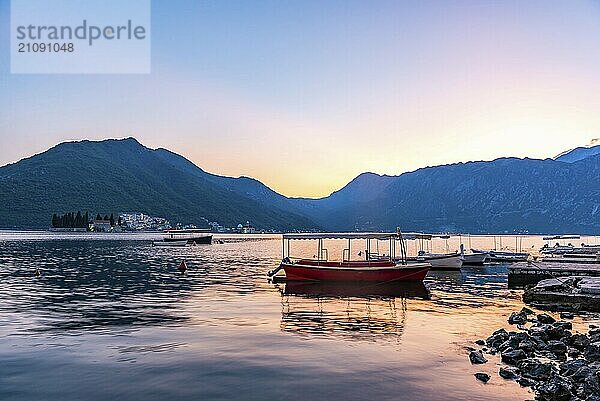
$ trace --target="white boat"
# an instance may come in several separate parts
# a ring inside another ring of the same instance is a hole
[[[471,253],[467,254],[462,254],[463,261],[463,265],[479,265],[479,266],[483,265],[486,261],[489,255],[486,253]]]
[[[174,242],[169,242],[161,240],[159,241],[154,241],[152,242],[152,246],[159,247],[184,247],[188,245],[187,242],[180,241]]]
[[[420,251],[417,257],[408,257],[407,260],[413,262],[427,262],[431,264],[431,270],[460,270],[463,264],[463,260],[460,254],[456,253],[445,254],[427,253],[429,252]]]
[[[209,229],[170,229],[165,231],[164,237],[162,241],[154,241],[152,246],[180,246],[204,244],[211,244],[212,240],[212,235]]]
[[[551,247],[546,244],[541,248],[540,252],[543,254],[568,255],[568,254],[585,255],[593,255],[600,252],[600,245],[590,245],[582,244],[578,247],[571,244],[567,245],[560,245],[558,243]]]
[[[501,263],[506,262],[510,263],[517,262],[527,261],[529,257],[529,253],[523,252],[500,251],[494,250],[484,251],[482,250],[472,249],[472,253],[487,254],[488,256],[487,260],[491,262],[499,262]]]
[[[464,250],[464,246],[461,242],[460,247],[460,253],[463,259],[463,265],[469,265],[482,266],[486,261],[489,257],[489,254],[485,253],[475,253],[477,252],[465,253]]]

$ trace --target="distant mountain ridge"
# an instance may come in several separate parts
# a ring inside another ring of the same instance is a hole
[[[594,156],[600,154],[600,145],[594,145],[596,146],[580,147],[576,148],[562,153],[556,156],[554,160],[570,163],[585,159],[589,157]],[[594,140],[593,143],[598,141],[599,140]]]
[[[239,179],[215,176],[204,171],[182,157],[164,149],[153,150],[145,147],[132,137],[123,140],[86,141],[62,143],[40,154],[0,168],[0,202],[11,207],[0,208],[0,227],[5,228],[48,228],[51,214],[76,210],[103,211],[138,211],[168,218],[174,222],[178,222],[206,225],[206,220],[215,221],[228,226],[235,226],[248,220],[258,227],[265,229],[289,230],[294,229],[317,229],[322,228],[305,216],[298,215],[282,209],[273,204],[266,205],[249,196],[245,196],[238,190],[247,179]],[[260,189],[266,193],[271,190],[256,181],[255,192]],[[238,181],[240,185],[230,184]]]
[[[328,197],[317,201],[308,201],[312,217],[333,230],[359,229],[364,230],[375,229],[392,230],[399,225],[405,230],[412,230],[490,233],[499,232],[566,233],[571,232],[600,233],[600,154],[572,163],[547,160],[504,158],[488,162],[472,162],[425,168],[393,177],[380,177],[381,183],[377,192],[369,199],[341,203]],[[356,185],[342,189],[337,195],[353,200],[353,193],[360,199],[370,192],[367,188],[375,186],[376,176],[370,176],[368,186],[362,187]]]
[[[582,153],[579,148],[566,153],[554,160],[503,158],[488,162],[471,162],[424,168],[394,176],[363,173],[330,196],[318,199],[288,198],[272,190],[257,180],[246,177],[234,178],[208,173],[183,157],[165,149],[148,149],[132,138],[122,140],[88,141],[63,143],[43,153],[0,168],[0,203],[11,206],[0,209],[0,228],[47,228],[51,214],[73,210],[112,211],[135,210],[166,217],[172,220],[199,224],[203,218],[229,226],[248,220],[259,228],[283,230],[393,230],[399,226],[405,230],[486,233],[511,232],[600,234],[600,153],[593,147]]]

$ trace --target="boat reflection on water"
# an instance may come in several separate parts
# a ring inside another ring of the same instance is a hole
[[[415,299],[430,300],[430,292],[422,282],[404,282],[366,285],[362,283],[322,283],[288,282],[279,287],[282,297],[282,315],[280,327],[282,331],[307,336],[315,336],[364,341],[374,341],[385,340],[398,341],[403,332],[406,318],[407,299]]]
[[[283,291],[284,295],[301,295],[313,297],[352,297],[375,298],[411,298],[430,299],[429,289],[421,282],[372,283],[334,282],[296,282],[290,281],[285,284]]]

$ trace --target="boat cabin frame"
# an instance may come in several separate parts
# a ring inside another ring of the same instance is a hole
[[[347,247],[342,250],[342,258],[341,262],[350,262],[352,254],[352,240],[365,240],[365,248],[360,250],[365,252],[365,261],[392,261],[402,264],[407,264],[407,257],[405,240],[400,231],[393,233],[284,233],[282,239],[282,259],[308,259],[304,258],[291,257],[290,242],[296,240],[312,240],[317,242],[317,252],[313,260],[320,262],[325,262],[329,261],[329,255],[328,250],[325,246],[325,240],[347,240]],[[389,255],[379,255],[379,241],[387,241],[389,244]],[[396,255],[396,250],[399,250],[400,256]],[[375,240],[375,244],[371,243]]]

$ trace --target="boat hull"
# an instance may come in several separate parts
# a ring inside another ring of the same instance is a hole
[[[162,241],[153,241],[152,244],[152,246],[159,247],[183,247],[187,245],[187,243],[185,242],[178,242],[170,241],[172,242]]]
[[[507,252],[501,251],[490,251],[486,252],[477,250],[471,250],[475,253],[487,253],[489,262],[509,263],[518,262],[524,262],[528,260],[530,254],[526,253]]]
[[[480,266],[484,265],[485,262],[488,257],[488,255],[483,253],[475,253],[471,254],[466,254],[462,255],[463,259],[463,265],[471,265]]]
[[[347,282],[386,282],[409,281],[422,281],[431,267],[428,263],[420,263],[405,265],[397,265],[392,262],[384,263],[373,262],[368,265],[362,266],[355,263],[340,263],[330,262],[308,263],[296,262],[298,263],[288,263],[282,262],[281,266],[285,272],[287,281],[324,281]]]
[[[444,255],[429,255],[425,254],[417,257],[407,258],[409,261],[418,262],[425,262],[431,264],[431,270],[460,270],[463,264],[462,256],[458,254]]]
[[[166,238],[162,241],[172,243],[183,243],[191,245],[196,244],[211,244],[212,242],[212,235],[206,235],[204,236],[200,236],[192,238],[179,239],[173,238]]]

